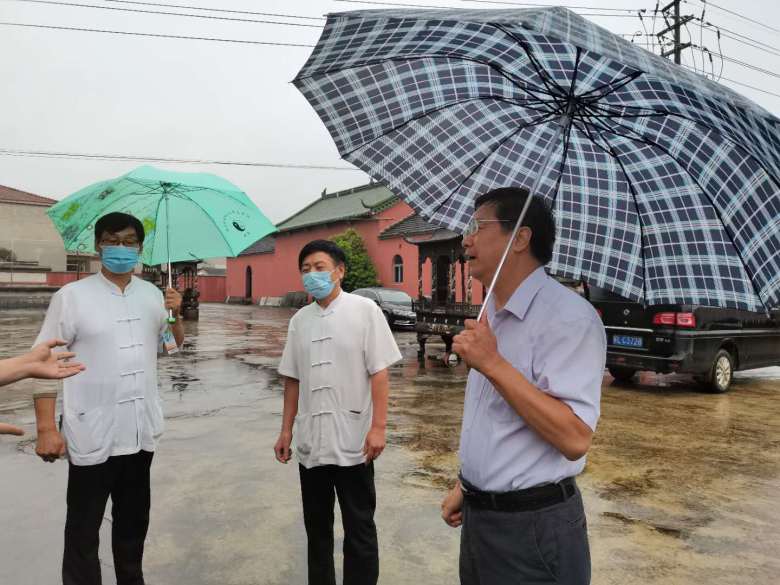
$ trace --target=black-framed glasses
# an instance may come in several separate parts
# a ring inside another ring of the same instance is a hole
[[[100,245],[113,246],[136,247],[140,247],[140,242],[135,238],[124,239],[114,238],[105,238],[100,240]]]

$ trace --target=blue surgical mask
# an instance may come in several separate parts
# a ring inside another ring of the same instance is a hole
[[[316,299],[321,300],[330,295],[336,285],[331,279],[332,272],[309,272],[302,275],[303,285],[306,291]]]
[[[139,260],[139,249],[134,247],[116,246],[102,246],[101,260],[102,264],[106,269],[115,274],[122,274],[130,272],[134,269]]]

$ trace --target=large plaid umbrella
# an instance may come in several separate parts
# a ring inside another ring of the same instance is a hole
[[[598,285],[645,304],[682,303],[761,310],[780,305],[780,120],[733,91],[662,59],[562,8],[510,10],[368,10],[330,15],[319,43],[294,81],[331,133],[342,156],[403,197],[426,219],[453,230],[461,230],[472,217],[474,197],[494,187],[523,186],[545,199],[554,211],[559,232],[550,272]]]

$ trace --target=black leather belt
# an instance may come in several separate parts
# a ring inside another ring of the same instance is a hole
[[[533,511],[566,501],[578,491],[575,480],[572,476],[554,484],[550,484],[509,492],[488,492],[479,490],[461,478],[461,487],[465,501],[468,505],[478,509],[509,512]]]

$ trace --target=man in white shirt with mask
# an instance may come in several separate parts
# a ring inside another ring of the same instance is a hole
[[[316,301],[299,310],[290,321],[287,340],[279,369],[285,380],[282,430],[274,449],[277,460],[286,464],[291,458],[291,440],[295,438],[308,543],[308,581],[310,585],[335,585],[333,520],[335,497],[338,497],[344,528],[344,585],[376,585],[379,567],[377,534],[373,517],[376,505],[373,462],[384,450],[389,380],[388,367],[402,358],[385,318],[379,307],[368,299],[341,290],[346,267],[346,255],[335,243],[317,239],[303,247],[298,260],[304,287]]]
[[[69,350],[76,352],[86,368],[79,376],[65,380],[63,386],[62,435],[55,422],[56,393],[35,395],[35,406],[38,435],[36,452],[45,461],[55,461],[67,452],[69,463],[65,541],[62,575],[64,585],[102,585],[101,570],[98,556],[99,532],[109,494],[112,500],[112,545],[117,585],[143,585],[142,556],[149,521],[151,460],[164,426],[157,382],[157,344],[169,325],[167,309],[178,315],[182,297],[172,288],[164,296],[153,284],[132,276],[143,246],[145,228],[137,218],[123,213],[109,213],[95,223],[95,249],[100,253],[102,268],[99,273],[65,286],[53,295],[38,341],[54,338],[64,340]],[[181,346],[184,336],[182,321],[177,319],[171,328],[177,344]]]

